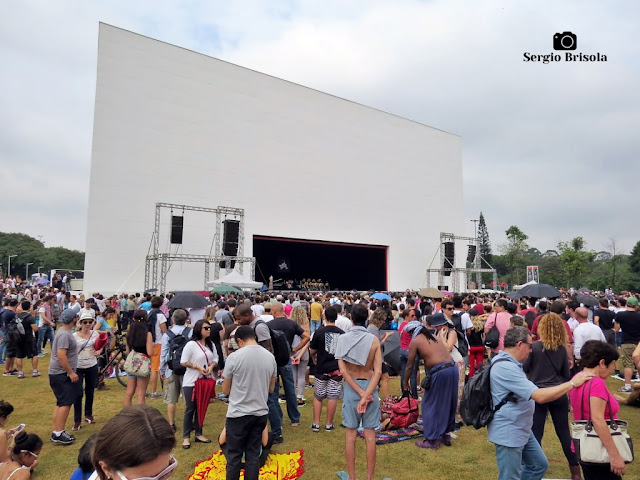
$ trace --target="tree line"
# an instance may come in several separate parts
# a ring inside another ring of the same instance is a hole
[[[550,249],[543,252],[527,243],[529,236],[516,225],[512,225],[505,231],[506,241],[498,246],[499,255],[493,253],[485,220],[481,211],[478,228],[479,251],[487,263],[497,270],[499,282],[506,282],[510,287],[526,282],[526,266],[536,264],[539,268],[539,282],[553,285],[559,288],[578,288],[585,287],[595,291],[610,288],[617,292],[625,290],[640,292],[640,241],[637,242],[631,252],[627,254],[621,251],[614,238],[610,239],[606,250],[600,251],[588,250],[586,241],[580,236],[558,243],[555,249]],[[492,281],[489,274],[483,274],[483,282],[487,284]],[[481,266],[486,267],[484,260]]]
[[[29,277],[33,273],[37,273],[40,266],[40,271],[47,274],[51,269],[66,270],[84,270],[84,252],[60,247],[46,247],[41,241],[28,235],[19,233],[6,233],[0,232],[0,268],[4,277],[7,273],[9,255],[17,255],[11,258],[11,275],[25,278],[27,269],[27,263],[29,263]]]

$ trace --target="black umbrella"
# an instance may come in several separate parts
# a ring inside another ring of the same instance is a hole
[[[170,308],[204,308],[209,306],[209,302],[206,298],[201,295],[197,293],[189,292],[182,292],[177,294],[169,301],[168,306]]]
[[[519,291],[521,297],[523,296],[530,297],[534,297],[538,298],[545,297],[550,298],[559,297],[563,294],[554,287],[550,285],[542,283],[537,284],[529,285]]]
[[[590,292],[589,288],[583,287],[577,290],[579,291],[576,292],[583,294],[589,294]]]
[[[600,303],[599,302],[598,298],[595,297],[590,295],[582,294],[578,294],[576,297],[576,301],[583,304],[587,306],[596,306]]]
[[[515,292],[510,292],[507,294],[508,298],[512,300],[516,300],[522,298],[523,295],[522,295],[521,291],[513,291]]]
[[[396,372],[400,372],[401,368],[400,357],[400,339],[399,335],[397,331],[393,331],[393,334],[385,341],[384,348],[384,361],[392,367]],[[387,333],[387,331],[382,331],[383,333]]]

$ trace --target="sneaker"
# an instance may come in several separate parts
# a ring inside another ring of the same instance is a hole
[[[314,385],[310,383],[309,383],[305,385],[305,388],[308,388],[313,389],[314,387]]]
[[[282,444],[284,441],[284,439],[282,435],[280,435],[275,437],[274,437],[273,441],[273,445],[280,444]]]
[[[632,389],[630,385],[625,385],[619,389],[618,390],[619,393],[631,393],[632,391]]]
[[[41,376],[41,374],[38,370],[34,370],[32,374],[33,377],[37,377]]]
[[[306,405],[306,401],[303,399],[299,399],[297,402],[298,407],[302,407]]]
[[[163,394],[158,392],[154,392],[151,394],[151,398],[154,399],[156,399],[162,397],[163,395]]]
[[[12,376],[17,374],[19,370],[15,369],[10,371],[5,371],[3,374],[3,376]]]
[[[70,436],[66,431],[62,431],[59,435],[52,434],[50,439],[52,443],[54,443],[64,445],[69,445],[73,443],[74,443],[75,439]]]
[[[229,396],[222,393],[221,393],[217,395],[218,400],[219,400],[225,403],[228,403],[229,401]]]
[[[20,372],[22,371],[18,372],[17,377],[17,378],[22,379],[26,378],[24,372]]]
[[[286,402],[286,400],[281,398],[279,398],[278,401],[280,404],[285,404]]]
[[[320,430],[320,428],[318,424],[311,424],[311,427],[310,427],[313,432],[319,432]]]
[[[334,424],[329,424],[331,425],[326,425],[325,428],[326,431],[331,431],[335,430],[335,428]]]
[[[85,418],[85,422],[89,424],[95,424],[96,422],[96,421],[93,416],[88,416]]]
[[[82,426],[81,422],[76,422],[72,428],[72,431],[78,431],[80,430]]]

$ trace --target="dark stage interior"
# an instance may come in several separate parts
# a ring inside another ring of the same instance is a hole
[[[268,283],[268,277],[272,274],[274,279],[293,280],[298,282],[304,279],[320,279],[324,282],[328,282],[331,290],[387,290],[387,264],[386,255],[387,247],[381,246],[293,239],[279,237],[253,236],[253,255],[256,259],[259,268],[256,272],[256,279]],[[266,278],[259,278],[261,273]]]

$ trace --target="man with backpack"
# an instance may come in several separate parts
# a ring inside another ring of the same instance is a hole
[[[14,368],[14,361],[16,354],[16,344],[20,342],[22,336],[24,336],[24,329],[20,334],[16,320],[16,311],[18,304],[18,300],[15,298],[11,298],[6,304],[5,308],[0,311],[0,320],[1,324],[4,328],[4,337],[3,341],[6,346],[5,373],[4,371],[3,376],[18,375],[18,369]]]
[[[496,456],[500,479],[509,479],[524,478],[532,480],[541,480],[548,467],[548,461],[540,445],[532,433],[533,417],[536,403],[546,403],[560,398],[581,385],[594,375],[581,372],[569,381],[553,387],[539,388],[527,378],[521,365],[531,352],[533,341],[531,333],[526,328],[518,326],[508,330],[503,338],[504,349],[492,359],[490,374],[490,389],[493,405],[502,405],[495,412],[488,426],[488,436],[490,441],[495,444]]]
[[[181,309],[176,309],[172,314],[173,327],[165,332],[162,337],[159,372],[164,382],[164,402],[167,406],[167,414],[168,420],[174,433],[176,432],[175,415],[176,407],[182,388],[182,380],[186,369],[180,363],[182,351],[192,335],[192,329],[186,326],[187,314],[185,310]]]
[[[32,377],[38,377],[42,374],[37,370],[38,364],[38,358],[36,350],[36,337],[38,329],[35,319],[30,312],[31,308],[31,304],[29,300],[22,300],[20,309],[15,318],[16,325],[20,334],[20,340],[16,342],[11,352],[15,358],[15,362],[17,367],[18,373],[17,375],[19,379],[25,378],[23,371],[23,359],[27,358],[31,359],[32,369]],[[23,328],[18,328],[19,324]]]

